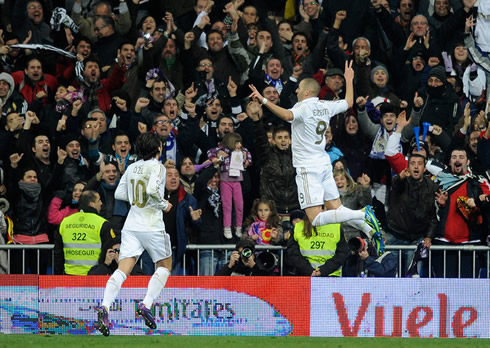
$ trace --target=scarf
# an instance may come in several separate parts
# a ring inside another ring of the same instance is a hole
[[[129,211],[128,205],[126,202],[116,199],[114,199],[113,215],[122,216],[127,216],[127,215]],[[119,183],[118,179],[114,185],[109,184],[104,181],[101,182],[101,186],[105,189],[106,192],[111,191],[115,192],[116,189]]]
[[[164,153],[162,150],[162,156],[161,154],[160,160],[163,164],[166,160],[170,159],[176,162],[177,164],[177,149],[176,138],[174,132],[174,130],[172,130],[166,140],[162,137],[162,142],[164,142],[165,140],[166,146],[166,150]]]
[[[369,157],[375,159],[385,159],[385,151],[387,143],[389,138],[389,134],[388,133],[383,126],[380,126],[380,128],[377,133],[373,142],[373,143]],[[397,147],[399,152],[401,153],[402,151],[402,147],[400,143],[399,143]]]
[[[270,85],[272,84],[276,89],[279,94],[282,92],[283,86],[282,82],[280,79],[276,80],[274,80],[266,73],[265,72],[265,77],[268,82],[268,85]]]
[[[21,191],[22,191],[30,198],[35,200],[33,201],[38,201],[40,198],[41,189],[41,185],[39,183],[35,183],[19,182],[18,184]]]
[[[221,203],[221,198],[218,189],[212,189],[208,187],[208,191],[210,191],[210,194],[208,198],[208,202],[213,209],[213,212],[216,218],[219,218],[219,211]]]
[[[266,244],[270,244],[271,242],[271,231],[267,226],[267,222],[256,218],[256,222],[252,223],[249,229],[249,236],[252,235],[256,235],[258,236],[257,243],[259,245]]]
[[[166,64],[169,70],[171,69],[174,64],[176,60],[176,57],[174,56],[170,57],[172,58],[166,59],[165,60]]]
[[[85,106],[86,105],[88,106],[88,110],[92,110],[96,108],[100,108],[99,103],[98,95],[97,92],[98,90],[103,88],[102,84],[101,84],[100,80],[90,85],[84,81],[83,85],[81,88],[83,94],[86,98]]]
[[[445,192],[456,186],[458,186],[464,182],[472,177],[472,173],[468,173],[462,176],[457,176],[453,174],[441,171],[437,176],[436,175],[435,181],[439,183],[440,186],[442,186],[442,191]]]

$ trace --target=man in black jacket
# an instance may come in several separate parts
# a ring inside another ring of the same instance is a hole
[[[265,128],[263,123],[259,116],[261,112],[259,104],[255,102],[251,102],[247,108],[247,113],[254,123],[257,152],[261,165],[261,171],[260,192],[262,198],[273,200],[276,204],[279,215],[288,216],[294,210],[299,209],[299,203],[297,198],[296,171],[292,164],[291,140],[290,131],[282,126],[273,129],[273,136],[274,146],[269,144]]]
[[[436,184],[428,177],[424,175],[426,169],[425,164],[426,158],[419,154],[412,153],[409,157],[408,165],[408,169],[404,169],[400,174],[393,179],[387,222],[388,226],[386,236],[386,244],[405,245],[415,245],[423,241],[425,247],[430,248],[431,242],[435,235],[438,222],[437,219],[435,203],[435,194],[438,188]],[[402,261],[400,269],[403,276],[406,272],[413,256],[413,250],[402,252]],[[398,250],[393,253],[398,258]]]

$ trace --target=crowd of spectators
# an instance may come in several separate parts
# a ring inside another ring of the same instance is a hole
[[[319,268],[302,259],[294,233],[304,233],[292,227],[291,213],[299,209],[294,168],[292,164],[290,126],[257,102],[248,99],[252,83],[269,102],[290,109],[297,101],[295,92],[301,79],[312,77],[322,86],[318,98],[332,101],[344,98],[344,62],[353,60],[355,96],[355,107],[333,118],[330,125],[318,124],[317,134],[327,138],[327,150],[333,162],[335,179],[344,205],[356,209],[373,204],[389,245],[486,245],[489,240],[490,148],[489,97],[490,73],[490,0],[304,0],[291,7],[290,1],[222,0],[139,1],[135,0],[7,0],[0,2],[0,197],[9,201],[1,207],[10,218],[3,228],[8,239],[19,244],[52,244],[63,219],[79,211],[78,201],[83,190],[95,190],[103,204],[98,214],[109,222],[118,238],[130,206],[114,197],[115,190],[128,165],[136,161],[134,140],[142,133],[155,132],[164,144],[160,160],[167,168],[165,197],[173,207],[163,218],[174,250],[172,274],[197,274],[212,275],[227,265],[224,251],[201,251],[199,257],[185,248],[189,244],[234,244],[251,249],[250,241],[239,244],[246,235],[262,244],[284,245],[291,251],[286,267],[289,275],[340,275],[339,267],[345,264],[345,276],[364,274],[364,266],[392,259],[367,252],[367,247],[349,252],[348,240],[370,237],[344,224],[329,229],[342,236],[342,252]],[[432,263],[435,276],[472,276],[472,253],[434,253]],[[106,274],[115,264],[118,242],[105,244],[94,274]],[[11,253],[10,271],[23,273],[22,254]],[[26,270],[35,273],[36,253],[26,254]],[[407,274],[412,254],[406,252],[399,270]],[[151,259],[143,254],[143,272],[153,274]],[[41,272],[46,272],[49,255],[42,252]],[[476,269],[487,263],[483,255],[476,255]],[[230,262],[230,269],[240,257],[237,249]],[[135,195],[145,195],[135,182]]]

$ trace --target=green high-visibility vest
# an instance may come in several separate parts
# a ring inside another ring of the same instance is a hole
[[[332,224],[316,227],[318,235],[313,235],[309,238],[304,237],[304,221],[296,223],[294,230],[294,238],[297,242],[301,253],[304,258],[308,260],[312,267],[316,269],[324,264],[328,260],[335,255],[337,244],[340,240],[341,236],[340,229],[340,224]],[[332,276],[341,276],[341,267],[328,275]]]
[[[93,213],[79,212],[68,217],[64,218],[60,225],[60,234],[63,240],[64,256],[65,260],[64,269],[66,274],[73,275],[87,275],[89,270],[97,263],[101,250],[101,240],[100,233],[102,226],[107,220]]]

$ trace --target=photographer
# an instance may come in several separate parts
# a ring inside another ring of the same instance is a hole
[[[260,254],[261,256],[255,254],[255,242],[250,238],[246,237],[239,240],[234,251],[232,253],[228,264],[218,271],[215,275],[220,276],[266,276],[273,275],[273,270],[264,262],[260,263],[258,259],[259,257],[263,258],[271,253],[264,252]]]
[[[115,238],[107,241],[102,247],[101,253],[100,253],[97,265],[95,265],[89,270],[88,275],[112,275],[117,268],[118,268],[121,239],[119,236]],[[138,264],[136,264],[131,272],[131,275],[144,275],[143,271]]]
[[[349,239],[348,244],[349,248],[354,255],[357,254],[359,257],[357,271],[358,276],[389,277],[395,277],[398,264],[397,258],[390,252],[385,252],[378,257],[376,249],[369,240],[366,240],[359,237],[356,237]]]

